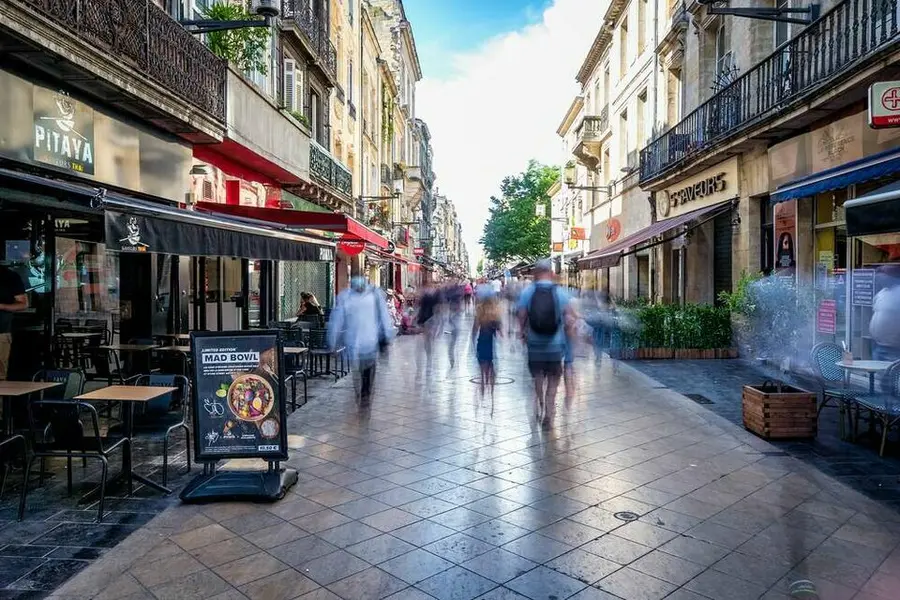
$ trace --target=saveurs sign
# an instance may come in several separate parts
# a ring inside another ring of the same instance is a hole
[[[732,159],[680,184],[671,187],[659,194],[657,205],[660,216],[665,217],[673,216],[739,196],[737,185],[737,166],[736,159]]]

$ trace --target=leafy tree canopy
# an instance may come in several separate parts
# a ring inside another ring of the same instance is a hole
[[[523,260],[531,263],[549,253],[551,227],[549,218],[536,216],[534,207],[538,204],[549,204],[548,190],[559,177],[558,167],[543,165],[532,159],[524,172],[504,178],[501,187],[501,198],[491,197],[490,217],[485,225],[481,242],[484,248],[486,258],[492,263],[501,265],[510,262]]]
[[[207,45],[214,54],[238,67],[243,72],[257,71],[263,74],[267,73],[266,51],[269,43],[271,33],[269,28],[261,27],[253,27],[207,33]],[[208,19],[228,21],[244,20],[256,20],[256,15],[251,14],[243,4],[235,4],[224,2],[216,2],[204,11],[204,18]]]

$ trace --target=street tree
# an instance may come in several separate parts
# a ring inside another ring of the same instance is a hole
[[[560,175],[557,167],[544,165],[532,159],[524,172],[505,177],[501,185],[501,197],[491,197],[490,214],[481,239],[486,258],[492,263],[502,265],[507,263],[520,261],[533,262],[546,255],[550,245],[550,219],[536,215],[536,204],[549,204],[547,192]]]

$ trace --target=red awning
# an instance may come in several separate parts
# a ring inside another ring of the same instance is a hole
[[[287,209],[265,208],[237,205],[229,205],[206,202],[200,202],[195,207],[211,212],[278,223],[289,228],[312,229],[342,233],[349,237],[362,240],[384,250],[390,243],[385,238],[349,216],[339,213],[324,213]]]
[[[606,247],[592,252],[578,260],[579,267],[590,269],[607,268],[617,266],[622,256],[632,253],[640,249],[636,247],[691,221],[704,218],[703,222],[731,208],[731,201],[729,200],[686,213],[682,215],[654,223],[649,226]]]

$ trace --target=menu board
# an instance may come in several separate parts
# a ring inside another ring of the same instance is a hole
[[[875,271],[872,269],[856,269],[852,271],[852,286],[851,303],[855,306],[873,306],[875,291]]]
[[[287,460],[287,443],[285,394],[282,376],[283,370],[283,356],[277,331],[192,332],[193,382],[193,415],[196,455],[198,460],[215,460],[229,458],[258,458],[270,460]]]

